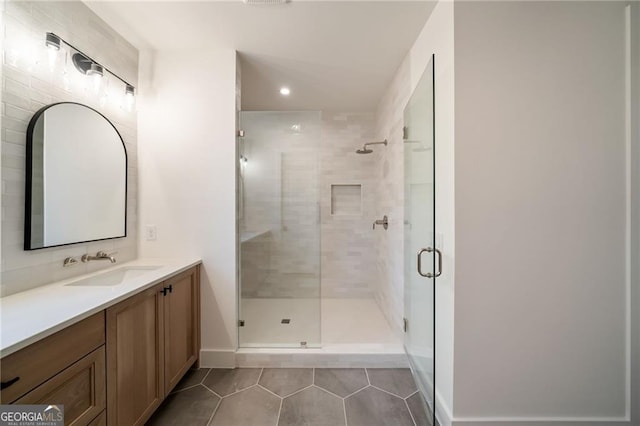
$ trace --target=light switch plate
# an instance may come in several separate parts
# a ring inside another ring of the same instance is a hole
[[[157,238],[157,229],[156,225],[146,225],[145,228],[145,239],[148,241],[155,241]]]

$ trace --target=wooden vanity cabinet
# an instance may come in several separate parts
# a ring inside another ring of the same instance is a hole
[[[1,359],[0,370],[2,385],[0,392],[0,404],[64,404],[65,425],[80,426],[123,426],[144,425],[171,390],[191,367],[198,362],[200,343],[200,301],[199,266],[195,266],[91,316]]]
[[[105,410],[106,402],[105,373],[105,329],[104,312],[100,312],[2,359],[0,367],[4,388],[0,393],[0,399],[3,404],[64,404],[66,425],[81,426],[88,425]]]
[[[162,283],[133,296],[111,307],[106,310],[107,370],[107,421],[109,425],[143,425],[163,400],[164,396],[164,336]]]
[[[164,398],[198,358],[200,329],[199,325],[199,268],[195,267],[111,307],[106,310],[107,356],[107,423],[114,426],[131,425],[143,425],[158,407]]]
[[[101,347],[70,366],[49,380],[13,403],[18,404],[47,404],[56,403],[64,406],[64,412],[65,424],[76,426],[89,424],[92,420],[104,410],[106,399],[105,376],[105,348]]]
[[[184,375],[198,360],[200,344],[200,301],[199,268],[193,268],[167,280],[162,287],[169,290],[164,299],[164,337],[165,349],[164,362],[165,368],[164,377],[165,381],[164,388],[166,395],[171,391]]]

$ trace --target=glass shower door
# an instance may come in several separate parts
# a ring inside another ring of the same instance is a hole
[[[320,347],[320,261],[319,154],[321,129],[320,112],[242,111],[240,115],[240,126],[244,135],[238,139],[239,168],[238,177],[238,205],[240,253],[239,336],[240,347]]]
[[[404,224],[404,279],[406,331],[404,344],[416,382],[426,403],[428,416],[433,425],[435,420],[435,303],[435,279],[441,270],[438,263],[442,258],[435,244],[435,166],[434,143],[434,58],[433,56],[413,93],[404,111],[404,126],[403,130],[404,148],[405,219]]]

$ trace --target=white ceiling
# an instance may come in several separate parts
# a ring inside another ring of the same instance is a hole
[[[242,72],[242,109],[247,110],[310,110],[373,111],[397,69],[424,25],[435,4],[430,1],[294,1],[281,5],[245,5],[241,0],[233,1],[159,1],[84,1],[87,5],[139,49],[198,49],[215,46],[232,48],[240,52]],[[291,95],[285,98],[278,93],[281,86],[290,86]]]

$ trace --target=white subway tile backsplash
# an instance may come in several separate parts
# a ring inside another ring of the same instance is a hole
[[[43,51],[45,32],[52,31],[78,47],[136,86],[138,73],[138,51],[98,17],[80,1],[36,2],[10,0],[5,2],[2,24],[5,37],[3,46],[2,113],[2,264],[0,287],[0,295],[6,295],[42,285],[52,281],[68,278],[110,266],[110,262],[95,262],[71,268],[62,268],[62,260],[66,257],[102,250],[119,252],[117,259],[122,262],[136,258],[137,194],[137,120],[135,112],[131,113],[115,105],[100,106],[96,95],[85,93],[75,85],[68,91],[64,90],[61,66],[51,72],[41,58],[38,63],[28,61],[24,52],[32,46]],[[23,251],[26,128],[34,112],[49,104],[64,101],[80,102],[100,111],[115,123],[125,142],[129,163],[127,227],[129,236],[125,238],[32,251]]]
[[[31,77],[30,75],[10,66],[6,66],[3,70],[3,77],[12,81],[12,82],[16,82],[29,87]],[[24,100],[24,98],[20,96],[17,98]],[[7,102],[6,101],[3,96],[3,101]]]
[[[20,96],[24,96],[28,89],[29,88],[28,83],[23,83],[19,81],[13,79],[3,74],[3,92],[6,93],[15,95]]]
[[[23,169],[25,162],[25,154],[23,153],[20,155],[11,154],[7,153],[2,155],[2,160],[1,162],[2,168],[6,168]],[[6,144],[3,148],[3,151],[7,146],[11,146],[13,144]]]
[[[33,114],[29,111],[25,109],[8,104],[4,109],[3,113],[6,117],[18,120],[25,122],[28,122]]]

